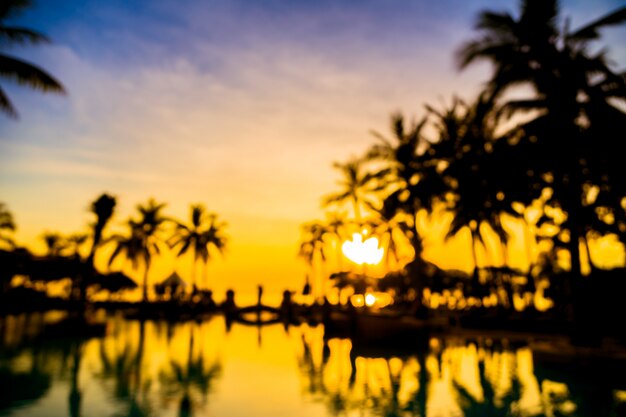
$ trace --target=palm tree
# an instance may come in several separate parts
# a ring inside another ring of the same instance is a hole
[[[7,208],[4,203],[0,203],[0,242],[4,242],[13,248],[14,242],[11,237],[4,234],[5,231],[14,232],[16,228],[12,214]]]
[[[91,226],[93,231],[91,236],[92,242],[88,257],[84,263],[85,268],[82,275],[78,277],[77,288],[78,286],[78,299],[84,302],[86,295],[86,287],[96,273],[94,262],[96,252],[102,242],[102,237],[104,229],[112,217],[116,203],[116,198],[104,193],[90,205],[90,210],[96,217],[96,221]]]
[[[181,256],[188,252],[191,247],[193,251],[192,282],[194,294],[197,290],[195,275],[196,267],[198,260],[202,260],[206,270],[206,265],[211,256],[211,247],[222,253],[226,246],[227,239],[223,234],[223,230],[227,223],[217,221],[217,215],[213,213],[208,213],[203,205],[191,205],[191,222],[188,226],[177,221],[175,233],[169,240],[170,248],[180,247],[177,256]]]
[[[313,274],[315,271],[316,259],[319,259],[320,264],[323,266],[327,259],[325,247],[327,243],[325,238],[328,232],[326,225],[319,221],[303,224],[301,229],[303,236],[301,240],[298,256],[304,259],[311,269]]]
[[[338,204],[350,203],[353,207],[355,220],[360,223],[361,217],[361,206],[370,207],[374,205],[372,195],[380,190],[379,186],[376,181],[376,175],[363,171],[363,163],[359,160],[354,158],[345,163],[334,162],[333,167],[339,170],[343,177],[338,183],[343,189],[340,191],[326,196],[323,200],[323,207]]]
[[[409,241],[414,251],[414,259],[411,264],[418,273],[424,263],[422,258],[423,246],[423,238],[418,229],[418,214],[424,210],[429,213],[433,211],[435,203],[445,192],[446,188],[431,152],[431,145],[423,136],[422,131],[428,119],[424,118],[418,123],[414,123],[407,128],[404,118],[401,114],[394,114],[391,118],[391,129],[393,133],[393,139],[388,139],[377,132],[373,132],[380,142],[371,148],[366,157],[369,160],[376,161],[383,160],[388,166],[378,171],[375,175],[388,193],[384,200],[382,210],[374,209],[387,221],[395,220]]]
[[[54,257],[60,256],[62,251],[66,248],[66,243],[60,233],[54,232],[45,232],[42,237],[46,246],[47,252],[47,256]]]
[[[327,212],[326,215],[325,229],[326,233],[334,238],[333,244],[335,245],[338,271],[343,269],[343,263],[342,244],[348,236],[347,229],[349,228],[350,224],[346,217],[346,213],[334,211],[332,212]]]
[[[626,8],[622,7],[574,31],[558,29],[559,13],[557,0],[522,0],[518,19],[507,13],[485,11],[480,14],[476,27],[481,33],[480,37],[463,45],[458,54],[460,68],[479,60],[488,60],[494,64],[494,72],[489,83],[489,90],[500,95],[514,85],[529,84],[535,89],[535,96],[527,100],[510,101],[507,105],[511,111],[538,110],[540,115],[524,126],[525,134],[537,142],[536,158],[543,163],[542,172],[551,174],[551,187],[554,191],[554,200],[568,215],[564,228],[569,231],[568,249],[571,260],[571,272],[580,277],[580,239],[585,233],[584,219],[580,218],[590,165],[586,152],[595,143],[606,143],[608,138],[589,134],[599,125],[606,125],[607,117],[618,118],[623,127],[625,116],[610,100],[626,100],[626,81],[623,76],[614,73],[608,65],[605,50],[592,53],[589,44],[600,37],[598,29],[626,21]],[[612,138],[617,138],[605,128],[598,131]]]
[[[88,238],[87,234],[80,233],[76,233],[68,236],[65,240],[66,244],[65,249],[69,249],[69,256],[75,259],[80,259],[80,249],[86,242]]]
[[[201,233],[198,246],[200,257],[203,263],[204,269],[204,277],[205,285],[208,286],[207,269],[207,264],[211,256],[210,248],[212,248],[223,254],[229,239],[224,234],[224,230],[227,224],[227,223],[218,220],[216,213],[210,213],[208,217],[209,219],[209,223],[208,228]]]
[[[507,261],[507,246],[509,235],[502,224],[502,215],[519,218],[520,214],[513,209],[512,203],[521,197],[517,188],[521,182],[518,178],[522,170],[515,167],[515,156],[507,154],[508,144],[505,138],[499,138],[495,132],[498,120],[495,113],[492,94],[485,93],[481,95],[473,105],[469,106],[456,98],[450,108],[440,112],[429,107],[429,111],[437,117],[437,128],[439,140],[433,147],[440,163],[445,162],[442,176],[449,185],[450,196],[447,200],[447,209],[455,214],[445,239],[451,238],[464,229],[469,229],[472,250],[474,284],[478,281],[477,243],[480,243],[487,250],[483,233],[485,227],[495,233],[501,243],[503,263]]]
[[[144,265],[143,290],[142,298],[145,303],[147,300],[148,276],[153,254],[160,254],[160,245],[161,241],[160,234],[163,225],[168,219],[161,214],[166,204],[158,203],[153,199],[150,199],[146,205],[138,205],[137,208],[140,214],[140,219],[137,221],[130,219],[127,223],[131,232],[128,236],[114,235],[110,240],[115,242],[116,246],[109,260],[109,266],[119,256],[123,254],[132,262],[133,268],[137,269],[142,261]]]
[[[106,194],[103,194],[91,204],[90,210],[96,217],[96,221],[92,225],[93,232],[92,245],[88,256],[87,263],[94,270],[94,260],[96,251],[102,242],[103,231],[113,215],[116,204],[116,198]]]
[[[400,243],[398,240],[397,234],[399,233],[406,238],[411,232],[412,227],[400,219],[398,215],[390,219],[386,217],[386,213],[380,209],[373,209],[374,216],[367,218],[364,223],[373,231],[373,234],[381,238],[381,243],[385,249],[385,260],[388,270],[392,270],[392,258],[393,264],[397,267],[400,262],[400,250],[402,244],[406,244],[406,240]]]
[[[40,68],[19,59],[0,53],[0,75],[6,79],[44,92],[65,93],[63,86],[55,79]],[[30,0],[4,0],[0,6],[0,39],[5,44],[37,44],[49,42],[46,36],[36,31],[22,27],[8,26],[5,21],[18,14],[31,5]],[[11,117],[17,117],[17,111],[1,87],[0,89],[0,110]]]

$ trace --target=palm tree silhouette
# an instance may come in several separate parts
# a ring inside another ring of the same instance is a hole
[[[89,266],[94,270],[94,260],[96,251],[102,242],[102,235],[105,228],[113,215],[116,204],[116,198],[106,194],[103,194],[91,204],[90,211],[96,216],[96,220],[92,225],[93,232],[92,245],[87,260]]]
[[[154,199],[150,199],[146,205],[138,205],[137,208],[140,214],[140,219],[137,221],[130,219],[127,224],[130,230],[130,234],[126,236],[116,234],[109,239],[117,244],[109,260],[109,266],[113,263],[116,258],[122,254],[131,261],[134,269],[138,268],[143,261],[144,269],[142,296],[143,302],[147,301],[148,276],[153,254],[159,254],[161,241],[160,234],[163,224],[170,219],[164,217],[161,213],[165,206],[163,203],[157,203]]]
[[[399,219],[398,215],[390,219],[385,217],[386,213],[381,209],[372,208],[372,212],[375,213],[373,217],[368,217],[364,222],[373,232],[373,234],[381,238],[381,244],[385,249],[385,261],[388,270],[392,270],[392,265],[397,267],[400,261],[399,252],[402,243],[406,244],[406,240],[400,244],[397,236],[399,232],[404,236],[410,233],[411,226]]]
[[[5,232],[14,232],[16,228],[12,214],[7,208],[4,203],[0,203],[0,242],[4,242],[13,248],[14,244],[13,239],[5,234]]]
[[[319,259],[319,263],[322,268],[322,275],[324,275],[323,268],[327,258],[326,253],[326,248],[327,242],[325,238],[328,232],[326,225],[319,221],[309,222],[301,226],[303,236],[301,240],[298,256],[304,259],[311,269],[311,271],[314,275],[316,268],[316,259]],[[319,288],[319,291],[323,291],[323,288]]]
[[[191,247],[193,251],[192,284],[194,294],[197,290],[195,275],[197,261],[201,259],[206,269],[206,265],[211,256],[210,249],[212,247],[219,252],[223,252],[227,243],[227,239],[223,234],[223,230],[227,223],[218,222],[216,213],[208,213],[203,205],[191,205],[191,222],[188,226],[177,221],[175,233],[169,240],[170,248],[180,247],[177,256],[181,256],[188,252]]]
[[[345,212],[340,212],[334,211],[326,213],[325,230],[328,235],[334,237],[334,242],[332,243],[336,245],[337,268],[340,272],[343,268],[343,263],[342,244],[348,236],[347,230],[351,224],[347,219]]]
[[[51,257],[56,257],[60,256],[62,251],[66,248],[66,243],[60,233],[54,232],[44,232],[42,237],[46,246],[47,251],[47,255]]]
[[[103,194],[91,204],[90,211],[96,216],[96,220],[91,226],[93,231],[91,237],[92,238],[91,247],[85,263],[84,274],[79,277],[78,288],[78,298],[81,302],[85,302],[86,292],[86,288],[89,282],[91,282],[96,272],[94,262],[96,252],[103,240],[102,235],[104,229],[112,217],[116,203],[115,198],[107,194]]]
[[[436,163],[430,150],[431,145],[423,136],[422,131],[428,119],[424,118],[418,123],[414,123],[407,128],[404,118],[401,114],[394,114],[391,118],[391,129],[394,135],[391,140],[376,132],[372,132],[380,141],[372,147],[366,156],[367,160],[381,160],[386,162],[387,166],[376,173],[377,179],[382,182],[387,193],[381,210],[375,210],[385,219],[389,221],[395,220],[402,231],[409,241],[414,252],[414,260],[409,266],[418,273],[424,264],[422,257],[423,247],[423,238],[418,229],[418,214],[423,211],[431,214],[435,203],[444,193],[446,189]]]
[[[341,205],[349,202],[352,206],[354,211],[354,217],[357,223],[361,221],[361,207],[371,207],[374,203],[371,198],[372,194],[381,191],[376,181],[376,175],[368,172],[364,172],[363,163],[359,160],[354,158],[345,163],[334,162],[333,167],[340,171],[343,177],[338,183],[342,187],[341,191],[328,195],[323,199],[322,206],[325,207],[336,204]]]
[[[65,93],[63,86],[55,79],[43,70],[31,64],[16,58],[0,53],[0,76],[6,79],[44,92]],[[0,6],[0,39],[9,44],[37,44],[49,42],[46,36],[36,31],[22,27],[8,26],[5,21],[18,14],[31,5],[30,0],[4,0]],[[4,91],[0,87],[0,110],[11,117],[17,117],[17,111]]]
[[[69,250],[69,256],[75,259],[80,259],[80,249],[87,241],[89,235],[82,233],[74,233],[65,238],[66,246],[65,244],[65,249]]]
[[[610,99],[626,100],[626,82],[623,77],[613,72],[608,65],[605,50],[592,54],[589,43],[599,38],[598,29],[626,21],[626,8],[622,7],[574,31],[558,29],[559,13],[557,0],[522,0],[520,13],[517,19],[510,14],[485,11],[480,14],[476,26],[481,33],[480,37],[465,44],[458,52],[459,66],[463,68],[478,60],[488,60],[494,64],[494,72],[489,83],[489,90],[496,94],[502,94],[512,86],[527,83],[534,88],[536,95],[526,100],[509,101],[506,106],[512,111],[540,110],[539,115],[524,126],[525,133],[539,144],[538,160],[543,163],[543,172],[551,174],[551,187],[554,191],[553,199],[568,215],[564,228],[569,231],[568,248],[573,273],[580,275],[580,239],[586,232],[581,216],[585,177],[589,166],[585,159],[585,150],[600,138],[588,138],[585,134],[605,114],[620,115],[623,123],[623,113],[611,103]]]
[[[502,224],[502,216],[506,214],[517,219],[522,216],[513,209],[510,190],[511,186],[501,178],[514,175],[502,163],[500,154],[496,154],[495,149],[500,149],[503,142],[495,133],[498,119],[495,114],[493,95],[486,93],[480,96],[473,105],[468,105],[458,99],[453,100],[452,107],[440,112],[428,106],[429,111],[437,117],[437,128],[439,140],[433,147],[435,156],[445,163],[442,175],[450,188],[452,197],[447,200],[447,208],[455,214],[446,236],[447,240],[463,230],[469,230],[472,250],[474,284],[478,284],[478,274],[477,245],[481,244],[488,254],[484,233],[485,226],[495,233],[501,243],[503,263],[507,261],[507,244],[510,236]]]

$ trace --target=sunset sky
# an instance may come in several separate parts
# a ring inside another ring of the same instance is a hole
[[[39,0],[33,8],[11,22],[45,32],[53,41],[51,45],[12,48],[9,52],[46,69],[65,85],[68,96],[43,95],[0,80],[21,116],[15,121],[0,114],[0,198],[15,215],[18,241],[41,252],[40,236],[44,230],[68,233],[84,230],[89,219],[88,204],[104,191],[116,196],[119,204],[112,226],[116,228],[132,214],[135,205],[152,197],[168,203],[167,214],[187,220],[189,204],[202,202],[229,224],[230,247],[224,259],[215,259],[208,271],[218,289],[235,284],[248,291],[261,282],[272,290],[302,288],[306,266],[296,258],[300,223],[324,216],[319,204],[321,196],[335,190],[336,174],[330,164],[362,153],[373,141],[371,130],[387,133],[390,113],[401,110],[409,119],[422,116],[424,105],[448,103],[454,94],[471,99],[488,75],[488,66],[476,66],[460,74],[454,67],[454,51],[471,36],[474,18],[481,9],[516,10],[517,1],[469,0],[413,1],[404,0],[234,1],[114,0],[104,2],[67,0]],[[624,4],[620,0],[561,1],[565,15],[571,16],[574,27]],[[604,38],[619,69],[626,63],[625,27],[604,31]],[[152,275],[155,281],[170,273],[174,264],[170,258]],[[444,260],[452,267],[465,267],[465,255]],[[176,265],[183,276],[188,264]],[[433,248],[433,260],[444,263]]]

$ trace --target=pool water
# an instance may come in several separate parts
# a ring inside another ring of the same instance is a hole
[[[423,347],[372,349],[366,346],[353,346],[349,339],[325,339],[323,326],[248,326],[235,323],[228,325],[220,314],[203,322],[175,323],[125,320],[120,314],[107,317],[107,334],[104,338],[40,340],[36,337],[43,324],[54,319],[54,314],[33,314],[0,318],[2,340],[0,354],[0,415],[21,417],[56,416],[323,416],[612,416],[626,416],[626,377],[580,369],[565,362],[545,361],[524,344],[479,337],[438,336],[430,338]]]

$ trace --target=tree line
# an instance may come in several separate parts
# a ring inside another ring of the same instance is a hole
[[[324,208],[349,202],[354,216],[340,219],[332,211],[327,220],[304,224],[300,255],[308,262],[325,261],[330,241],[337,240],[337,226],[347,224],[367,225],[386,237],[387,253],[393,257],[401,239],[413,249],[413,258],[402,266],[420,292],[426,283],[426,263],[422,257],[424,236],[419,220],[437,213],[452,213],[452,218],[445,240],[467,230],[470,235],[474,282],[478,280],[480,266],[476,255],[479,245],[487,251],[487,235],[496,236],[505,266],[512,236],[507,224],[511,221],[523,222],[527,243],[539,240],[549,242],[549,248],[542,256],[558,269],[554,259],[568,259],[570,279],[565,281],[566,293],[575,294],[582,286],[581,251],[585,251],[592,273],[597,270],[589,245],[590,240],[611,235],[626,244],[626,185],[624,181],[622,142],[626,137],[626,73],[615,70],[606,49],[598,46],[601,28],[626,22],[626,7],[619,8],[585,25],[572,29],[561,15],[556,0],[522,0],[517,14],[487,10],[480,13],[475,24],[476,36],[461,46],[455,54],[460,70],[483,60],[491,64],[491,76],[478,96],[467,102],[456,97],[444,108],[427,105],[424,117],[418,123],[408,123],[400,113],[391,117],[391,138],[375,133],[377,141],[361,157],[333,165],[341,172],[341,189],[322,200]],[[537,259],[530,259],[529,275]],[[527,94],[519,99],[519,90]]]
[[[42,258],[35,257],[25,248],[18,246],[12,237],[16,227],[13,216],[4,204],[0,204],[0,240],[7,249],[0,252],[11,267],[4,268],[2,276],[5,286],[9,284],[11,279],[19,272],[19,265],[25,263],[46,263],[41,268],[37,268],[31,279],[41,278],[43,273],[44,280],[72,278],[71,297],[80,300],[85,300],[87,286],[93,282],[94,275],[98,274],[95,264],[95,256],[106,246],[110,246],[112,250],[108,258],[109,269],[117,258],[122,258],[129,262],[134,270],[143,270],[142,299],[147,302],[148,278],[153,259],[165,250],[172,250],[177,257],[190,253],[193,259],[191,282],[194,293],[198,291],[196,280],[197,264],[203,265],[206,275],[206,266],[215,252],[223,253],[229,240],[225,234],[226,223],[220,220],[217,214],[209,211],[201,204],[191,205],[189,222],[184,222],[164,214],[166,204],[150,199],[144,204],[136,205],[136,214],[124,222],[125,233],[105,233],[114,214],[117,201],[115,197],[105,193],[92,202],[89,210],[95,220],[90,224],[90,233],[80,233],[64,236],[58,233],[45,232],[42,236],[47,248],[46,256]],[[81,255],[81,250],[87,244],[89,248],[86,255]]]

